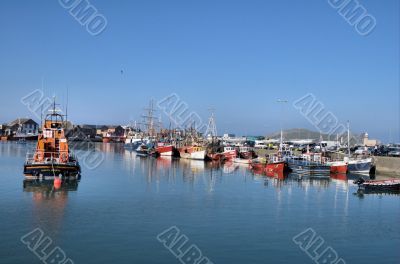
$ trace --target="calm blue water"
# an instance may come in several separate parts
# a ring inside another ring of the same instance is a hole
[[[119,145],[102,144],[96,145],[96,151],[104,154],[104,160],[97,169],[90,170],[84,166],[81,180],[78,185],[65,186],[59,191],[51,191],[51,186],[24,187],[22,171],[25,154],[32,145],[25,146],[12,143],[0,143],[0,163],[1,173],[0,182],[0,263],[43,263],[19,239],[36,228],[41,228],[46,236],[51,238],[54,246],[59,246],[74,263],[181,263],[156,238],[159,233],[174,225],[189,238],[189,245],[194,244],[214,263],[316,263],[292,241],[293,237],[310,227],[325,240],[324,247],[331,246],[346,263],[400,263],[400,197],[395,195],[355,195],[357,188],[348,181],[337,179],[297,179],[293,175],[282,181],[253,174],[244,167],[238,167],[228,164],[220,168],[199,162],[162,159],[157,160],[139,158]]]

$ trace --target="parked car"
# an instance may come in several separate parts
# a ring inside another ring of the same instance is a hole
[[[388,156],[396,157],[400,157],[400,148],[396,147],[392,147],[390,148],[389,149]]]
[[[267,149],[267,146],[264,142],[256,140],[254,148],[255,147],[257,149]]]
[[[300,152],[305,153],[307,150],[307,145],[299,145],[297,149],[299,150],[297,151],[302,151]]]
[[[369,151],[367,147],[358,147],[354,152],[354,154],[359,155],[365,155],[369,154]]]
[[[388,147],[385,145],[381,145],[376,148],[378,149],[375,149],[373,153],[374,153],[375,156],[387,156],[389,152],[389,147]]]

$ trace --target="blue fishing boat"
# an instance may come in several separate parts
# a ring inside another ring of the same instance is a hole
[[[288,164],[290,169],[295,173],[305,176],[311,176],[330,177],[330,166],[325,163],[321,153],[306,153],[299,157],[286,157],[286,161]]]
[[[356,159],[348,158],[344,160],[347,162],[348,169],[349,173],[362,174],[370,174],[371,170],[373,167],[373,165],[372,158]]]

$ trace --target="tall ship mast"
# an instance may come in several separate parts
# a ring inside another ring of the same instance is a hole
[[[155,110],[154,106],[154,102],[152,99],[149,104],[149,107],[144,109],[146,113],[142,115],[143,120],[142,124],[144,127],[144,132],[149,138],[153,140],[157,138],[158,132],[158,128],[160,127],[160,123],[155,117],[156,110]]]

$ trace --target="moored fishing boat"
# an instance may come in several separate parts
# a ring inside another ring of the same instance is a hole
[[[321,153],[305,153],[299,157],[291,157],[286,159],[288,163],[290,169],[294,172],[300,175],[311,176],[309,175],[318,176],[330,177],[330,166],[326,164],[325,159]]]
[[[349,158],[351,159],[347,158],[346,157],[345,162],[347,162],[347,165],[349,173],[362,174],[366,174],[366,175],[370,174],[371,170],[373,167],[373,165],[372,158],[357,159]]]
[[[254,159],[253,159],[250,165],[250,169],[254,171],[258,172],[258,174],[264,173],[265,172],[265,168],[267,161],[265,158],[259,158],[261,157]]]
[[[216,161],[221,162],[225,160],[225,156],[223,155],[224,147],[219,144],[220,143],[216,143],[212,142],[214,143],[209,144],[206,151],[206,159],[212,161]]]
[[[173,156],[174,154],[174,147],[173,145],[161,142],[159,142],[156,147],[155,149],[159,154],[161,156]]]
[[[67,179],[79,179],[80,177],[81,169],[78,161],[70,152],[68,143],[64,133],[64,126],[65,124],[63,115],[58,114],[54,104],[51,114],[46,116],[42,130],[38,137],[37,145],[33,157],[28,153],[24,168],[24,174],[27,179],[34,179],[49,180],[57,178]]]
[[[142,144],[138,146],[135,150],[137,156],[143,156],[141,157],[149,156],[150,154],[150,150],[148,146],[146,144],[142,143]]]
[[[288,164],[284,158],[282,154],[282,151],[279,151],[279,152],[273,155],[269,155],[267,161],[265,168],[265,171],[268,172],[285,172],[289,170]]]
[[[266,164],[265,169],[266,172],[282,172],[287,171],[288,167],[286,161],[282,160],[278,161],[270,161]]]
[[[226,147],[221,146],[219,147],[214,147],[210,150],[208,151],[207,156],[210,160],[217,161],[233,160],[233,159],[237,157],[237,152],[235,148],[230,146],[224,146]]]
[[[343,161],[330,161],[325,163],[330,166],[330,172],[334,174],[346,174],[347,172],[347,163]]]
[[[197,146],[191,146],[187,147],[188,146],[179,149],[180,157],[184,159],[201,160],[205,160],[206,156],[206,152],[205,148]]]
[[[347,164],[347,170],[349,173],[358,174],[363,174],[367,175],[376,173],[375,172],[375,168],[376,168],[373,163],[373,159],[371,157],[363,158],[353,158],[351,157],[350,144],[350,125],[348,121],[347,128],[347,135],[348,140],[347,142],[348,152],[348,156],[344,158],[344,162],[348,163]]]
[[[225,159],[230,160],[232,160],[237,157],[237,151],[234,147],[230,146],[228,146],[223,148],[223,153],[222,153]]]
[[[140,145],[140,144],[144,142],[143,137],[138,133],[129,132],[127,136],[126,137],[124,146],[126,149],[130,149],[132,150],[137,149]]]

